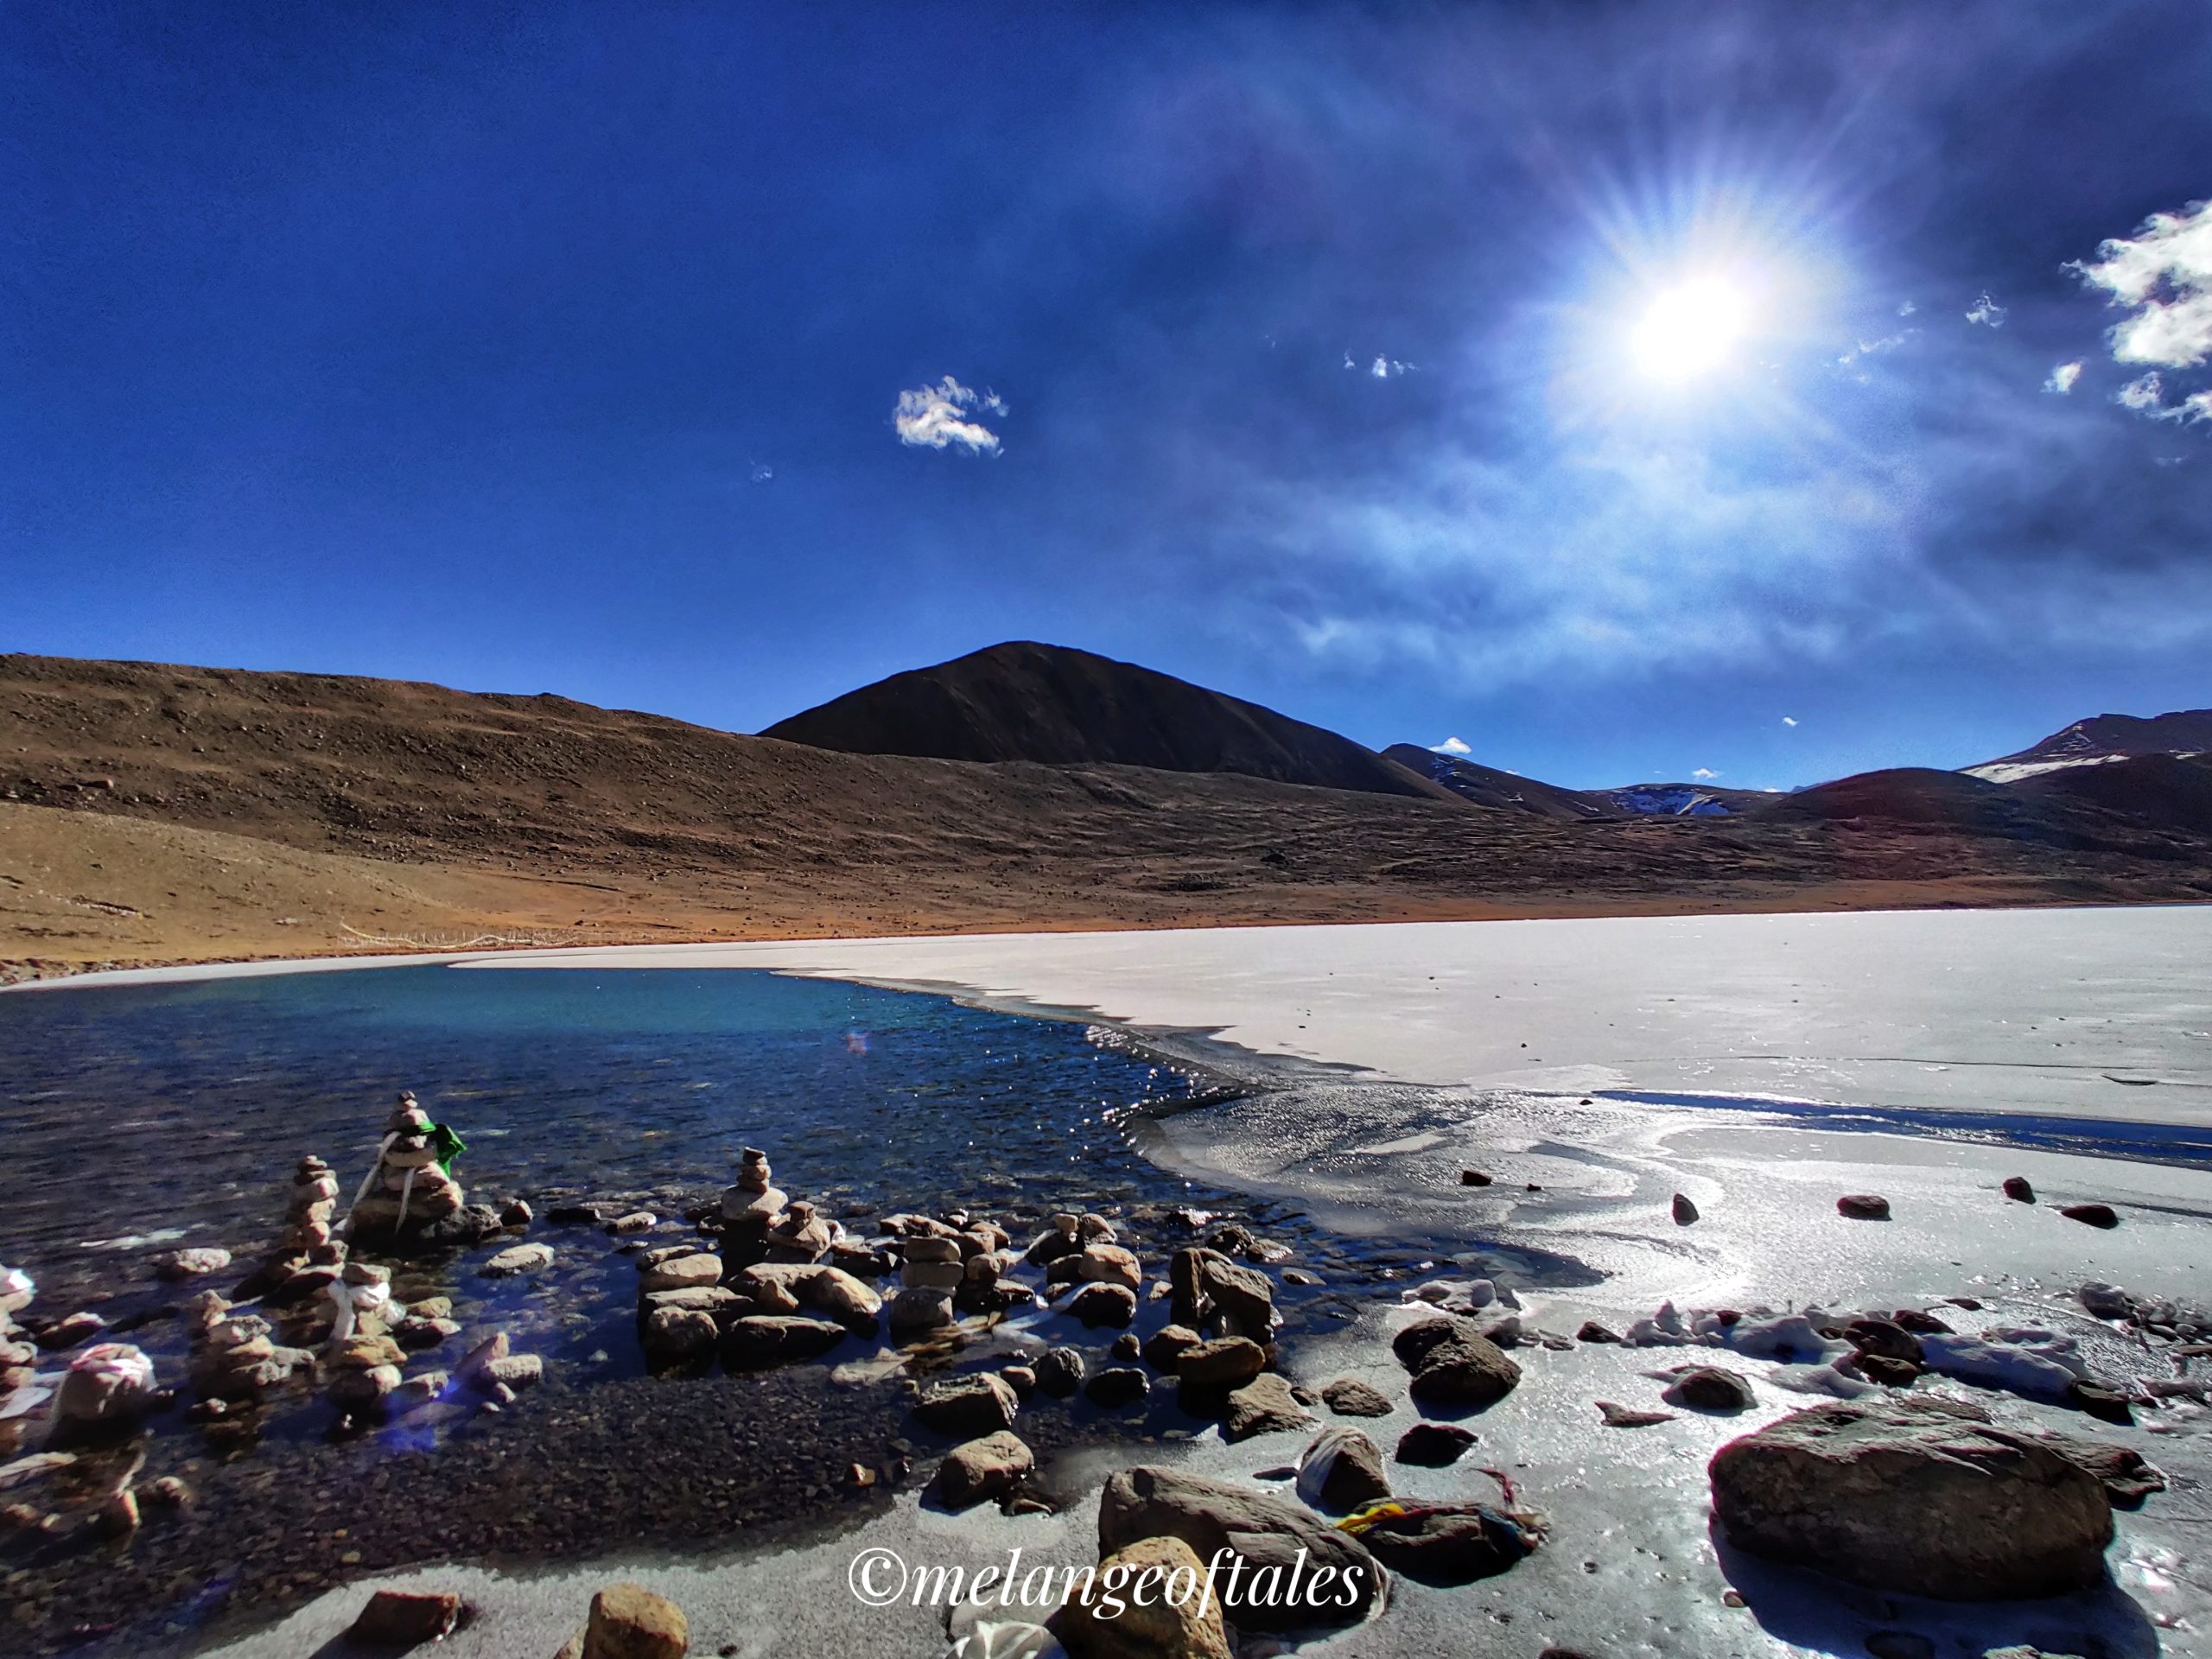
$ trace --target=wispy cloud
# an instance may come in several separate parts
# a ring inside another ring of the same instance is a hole
[[[1694,779],[1700,781],[1708,781],[1715,779],[1721,775],[1719,772],[1708,768],[1700,767],[1694,770],[1692,776]]]
[[[2079,262],[2069,267],[2088,283],[2110,293],[2113,302],[2133,313],[2113,330],[2109,339],[2115,360],[2170,368],[2197,367],[2212,359],[2212,200],[2193,203],[2178,213],[2153,213],[2131,238],[2110,238],[2101,244],[2095,261]]]
[[[2086,364],[2082,359],[2057,365],[2051,372],[2044,386],[2045,391],[2062,396],[2070,394],[2084,369]]]
[[[1997,302],[1986,289],[1979,297],[1974,306],[1964,315],[1970,325],[1984,326],[1994,329],[2002,327],[2009,314],[2008,308]]]
[[[1471,747],[1457,736],[1452,736],[1432,747],[1433,752],[1458,756],[1465,756],[1471,753]]]
[[[1799,722],[1795,717],[1785,715],[1782,717],[1782,723],[1787,728],[1795,728],[1798,726]]]
[[[1415,365],[1378,355],[1373,361],[1369,372],[1374,378],[1385,379],[1396,376],[1402,376],[1412,371]]]
[[[997,454],[1001,447],[997,435],[970,416],[972,410],[1003,416],[1007,407],[995,392],[980,392],[963,385],[948,374],[938,383],[900,392],[893,415],[893,425],[902,444],[942,450],[957,444],[972,454]]]

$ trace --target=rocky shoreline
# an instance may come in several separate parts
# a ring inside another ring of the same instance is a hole
[[[1178,1625],[1166,1648],[1129,1648],[1125,1628],[1078,1613],[1000,1638],[1007,1651],[1211,1656],[1261,1636],[1356,1624],[1382,1608],[1392,1574],[1443,1588],[1502,1575],[1546,1545],[1545,1495],[1474,1461],[1484,1419],[1554,1355],[1643,1352],[1649,1397],[1588,1402],[1606,1432],[1649,1431],[1686,1415],[1732,1419],[1759,1402],[1752,1380],[1817,1402],[1728,1443],[1712,1461],[1712,1504],[1732,1545],[1875,1589],[1952,1599],[2067,1592],[2101,1581],[2114,1504],[2139,1506],[2165,1481],[2137,1452],[2081,1433],[2005,1427],[1975,1397],[2025,1400],[2111,1424],[2194,1427],[2212,1382],[2212,1313],[2090,1281],[2074,1297],[2111,1343],[1998,1322],[1974,1295],[1928,1307],[1660,1310],[1618,1331],[1595,1319],[1553,1329],[1494,1278],[1458,1276],[1431,1257],[1370,1265],[1356,1298],[1338,1300],[1293,1247],[1258,1228],[1188,1206],[1052,1214],[1025,1241],[975,1212],[835,1218],[774,1187],[765,1153],[745,1149],[731,1187],[673,1216],[582,1201],[471,1206],[451,1180],[407,1216],[437,1126],[404,1096],[353,1217],[334,1217],[335,1177],[315,1159],[302,1160],[278,1246],[235,1286],[257,1303],[200,1291],[176,1315],[191,1333],[188,1406],[87,1314],[41,1315],[19,1274],[7,1294],[10,1402],[39,1389],[38,1354],[73,1355],[56,1389],[8,1417],[7,1548],[17,1630],[44,1652],[103,1638],[182,1646],[367,1573],[436,1561],[537,1562],[600,1552],[612,1537],[664,1550],[805,1541],[880,1516],[901,1493],[954,1511],[991,1503],[1010,1518],[1054,1513],[1074,1496],[1049,1471],[1059,1453],[1112,1446],[1134,1457],[1103,1489],[1100,1560],[1150,1560],[1171,1537],[1205,1559],[1231,1538],[1255,1570],[1301,1550],[1343,1557],[1371,1587],[1329,1620],[1278,1624],[1264,1602],[1225,1592],[1216,1623]],[[524,1280],[592,1240],[635,1272],[637,1340],[652,1375],[570,1387],[499,1333],[466,1333],[415,1280],[421,1254],[475,1249],[479,1274]],[[1301,1295],[1332,1325],[1385,1319],[1398,1376],[1291,1381]],[[1175,1472],[1178,1446],[1276,1440],[1292,1455],[1255,1483]],[[260,1436],[258,1421],[321,1393],[322,1438]],[[203,1249],[157,1259],[170,1284],[225,1274],[228,1255]],[[1452,1499],[1401,1495],[1408,1473],[1456,1470]],[[1880,1225],[1887,1202],[1843,1193],[1837,1212]],[[357,1228],[391,1252],[388,1266],[348,1243]],[[1415,1411],[1387,1446],[1367,1428]],[[1966,1465],[1979,1476],[1955,1491],[1942,1474]],[[2013,1185],[1992,1202],[2033,1202]]]

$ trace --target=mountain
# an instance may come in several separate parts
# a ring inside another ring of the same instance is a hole
[[[1758,791],[1717,790],[1702,785],[1654,784],[1577,791],[1411,744],[1397,744],[1384,752],[1385,757],[1483,806],[1529,812],[1558,820],[1583,821],[1653,816],[1721,817],[1740,812],[1764,798]]]
[[[837,752],[543,696],[486,694],[391,680],[0,654],[0,980],[89,964],[593,943],[1915,906],[2212,901],[2212,836],[2082,799],[2052,800],[1952,774],[1919,774],[1954,802],[1913,809],[1914,789],[1851,779],[1724,817],[1626,813],[1574,822],[1529,809],[1547,788],[1492,774],[1505,810],[1481,810],[1460,796],[1307,787],[1244,774],[1094,764],[988,763]],[[2196,764],[2144,760],[2052,776],[2048,789],[2163,770],[2176,818],[2198,798]]]
[[[1181,772],[1241,774],[1279,782],[1374,793],[1453,798],[1450,791],[1340,735],[1165,674],[1071,648],[1008,641],[932,667],[901,672],[779,722],[760,734],[766,738],[847,753],[998,763],[1127,766]]]
[[[2212,709],[2176,711],[2149,717],[2107,714],[2078,721],[2027,749],[1962,770],[1987,782],[2005,784],[2060,770],[2103,765],[2127,757],[2154,755],[2187,756],[2212,753]]]
[[[1619,810],[1609,810],[1582,792],[1535,780],[1408,743],[1400,743],[1383,751],[1384,758],[1425,777],[1466,799],[1485,807],[1525,811],[1552,819],[1574,821],[1620,817]]]
[[[2212,754],[2188,755],[2152,753],[2109,757],[2104,763],[2057,767],[2018,779],[2012,786],[2017,793],[2033,798],[2075,803],[2126,815],[2159,826],[2202,834],[2212,834]]]

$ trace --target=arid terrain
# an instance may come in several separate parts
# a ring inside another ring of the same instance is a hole
[[[841,753],[543,696],[479,696],[413,683],[16,656],[0,657],[0,957],[17,976],[97,964],[535,944],[1746,910],[2212,900],[2212,836],[2082,802],[2041,803],[1949,773],[1878,773],[1742,815],[1568,821],[1459,799],[1311,786],[1239,774]]]

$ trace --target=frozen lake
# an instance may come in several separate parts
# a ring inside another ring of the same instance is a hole
[[[973,995],[1088,1012],[1137,1028],[1203,1029],[1255,1052],[1357,1067],[1393,1081],[1547,1091],[1736,1095],[1907,1109],[1955,1109],[2212,1127],[2212,907],[2164,907],[1606,918],[830,941],[534,953],[499,958],[505,965],[672,967],[741,965],[958,988]]]

